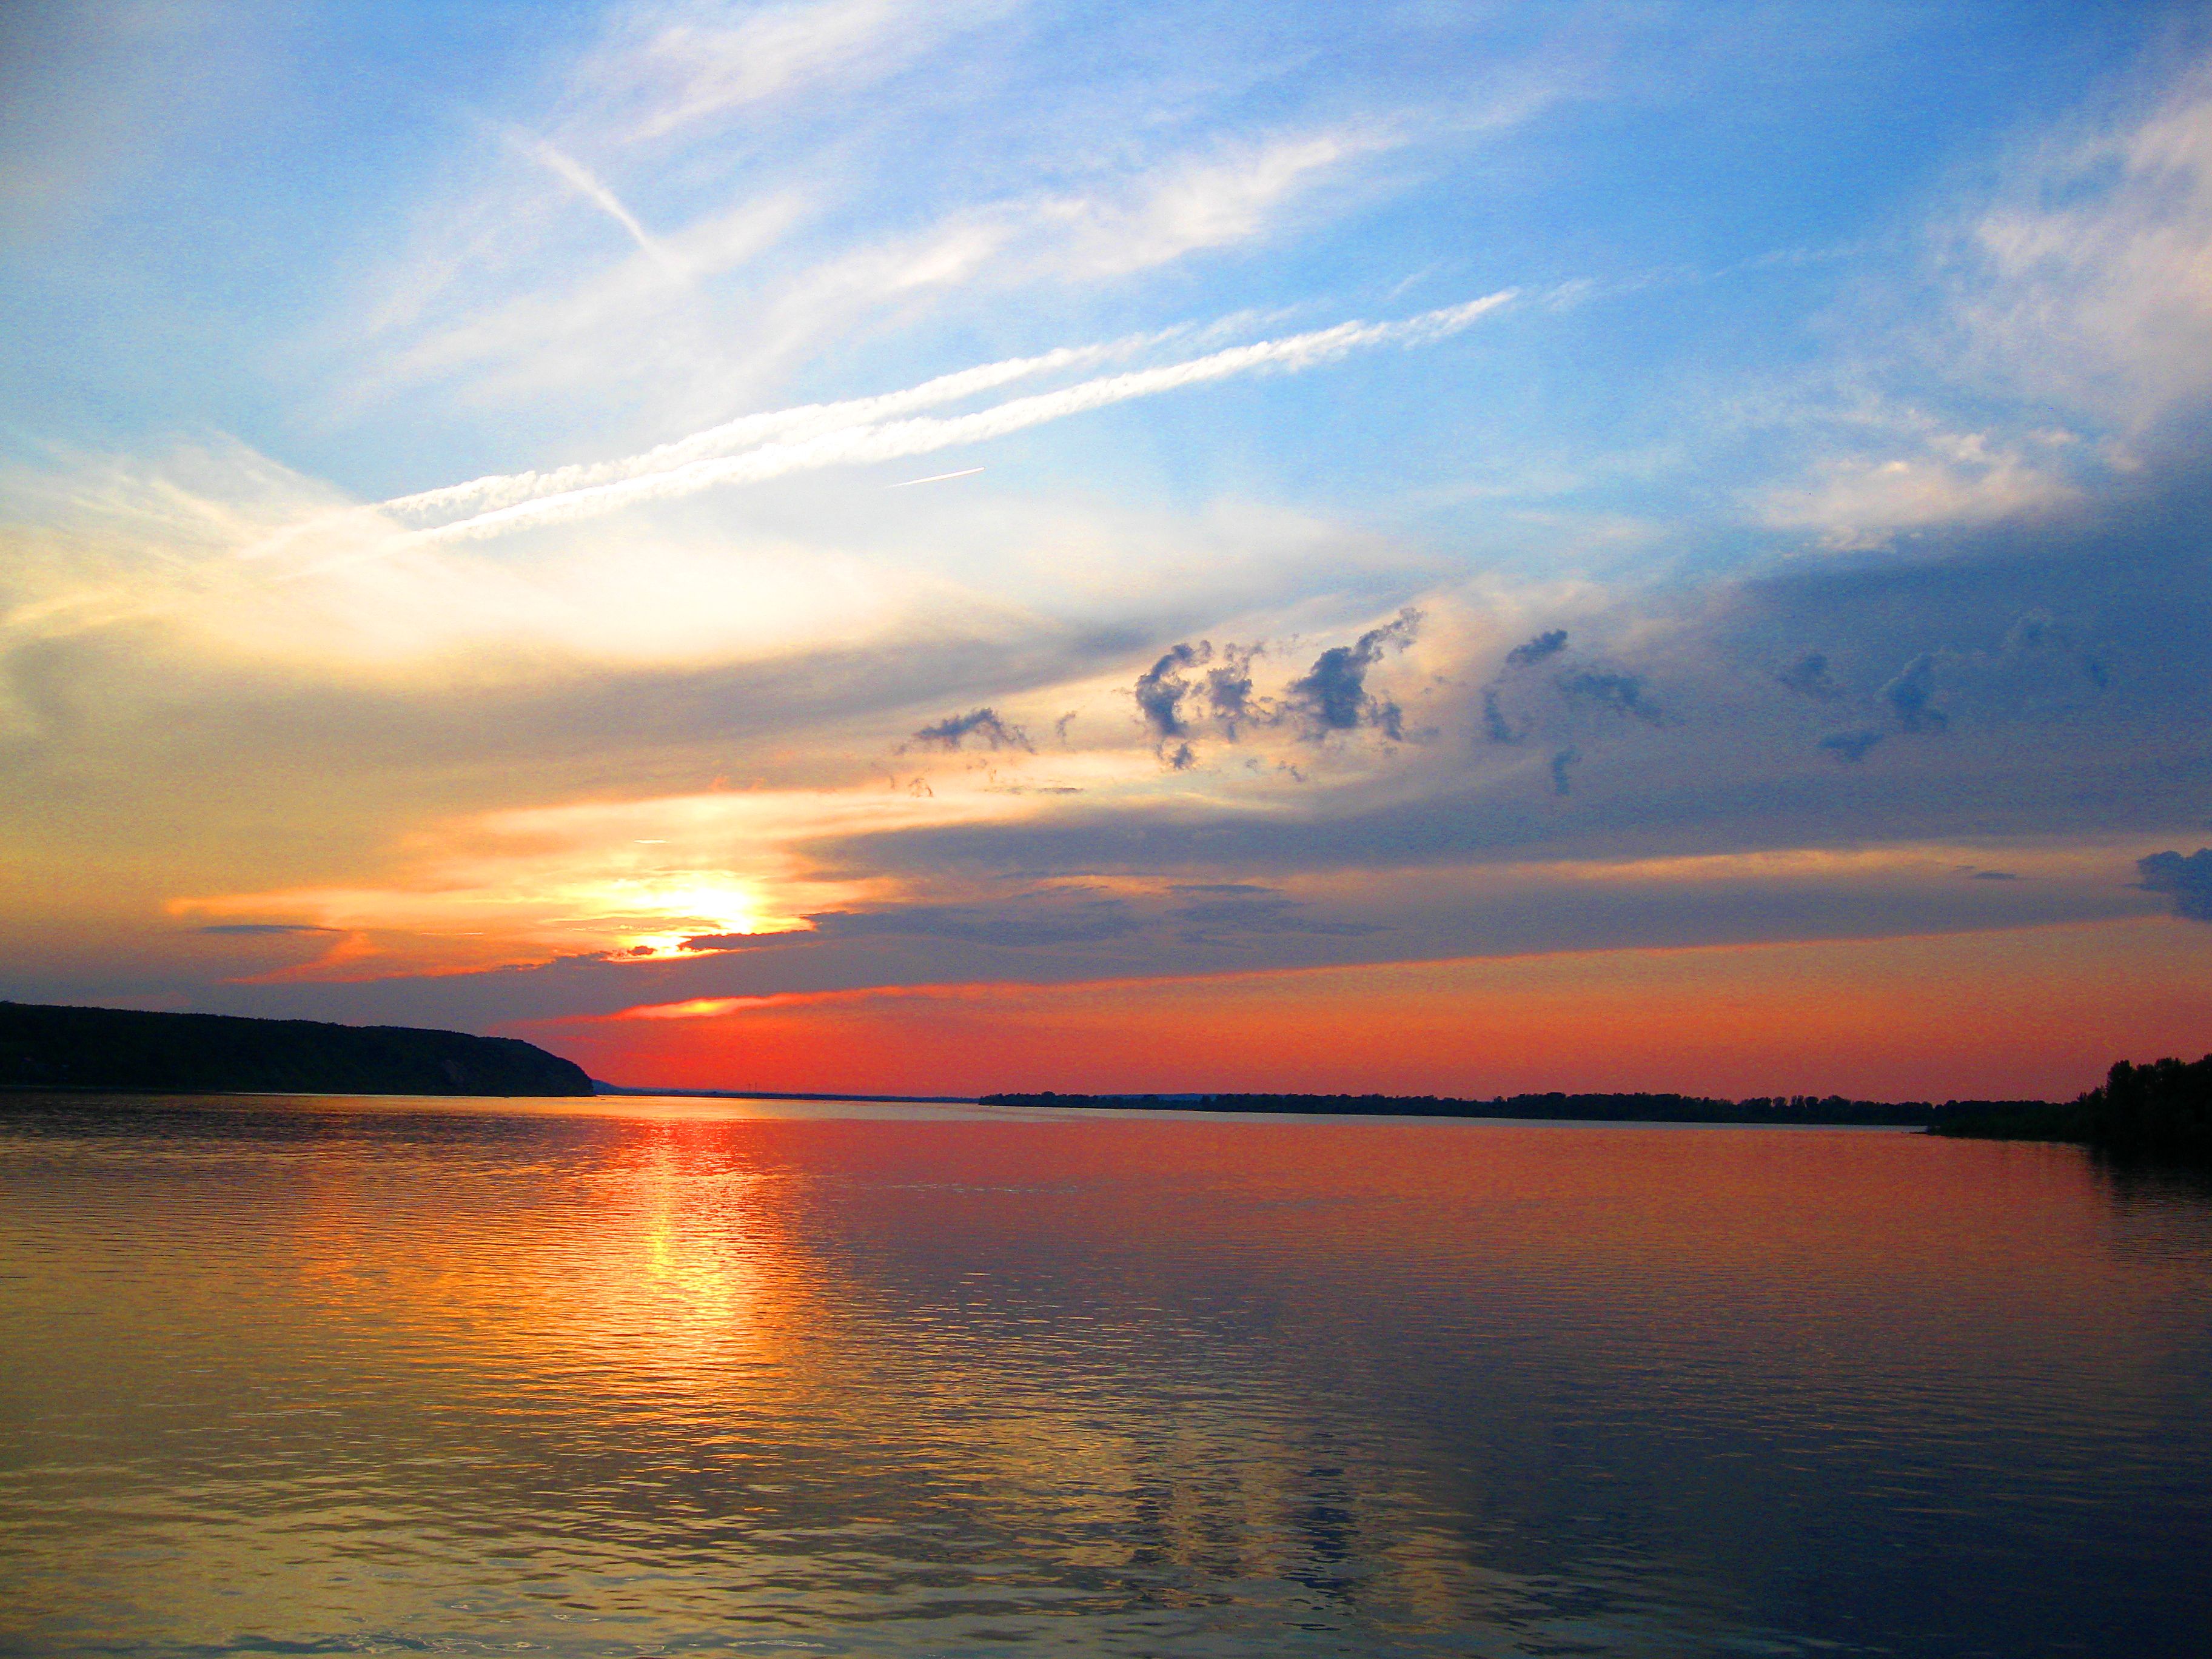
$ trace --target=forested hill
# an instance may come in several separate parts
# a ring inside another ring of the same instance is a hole
[[[582,1068],[520,1040],[413,1028],[347,1026],[318,1022],[0,1003],[0,1085],[221,1092],[289,1092],[483,1096],[582,1096],[592,1092]]]
[[[1421,1096],[1281,1094],[1073,1095],[1046,1091],[1034,1094],[998,1094],[983,1097],[985,1104],[1027,1107],[1078,1107],[1223,1112],[1509,1118],[1589,1121],[1724,1123],[1927,1126],[1960,1109],[2042,1104],[2045,1103],[1891,1103],[1803,1096],[1730,1100],[1666,1093],[1595,1094],[1544,1093],[1479,1099]]]

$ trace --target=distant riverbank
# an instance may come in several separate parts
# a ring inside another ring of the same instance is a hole
[[[1052,1092],[987,1094],[983,1104],[1033,1108],[1079,1108],[1258,1114],[1322,1115],[1790,1126],[1894,1126],[1949,1137],[2053,1141],[2085,1145],[2118,1155],[2212,1162],[2212,1055],[2194,1063],[2169,1058],[2140,1066],[2123,1061],[2112,1067],[2106,1084],[2068,1103],[2032,1099],[1887,1102],[1808,1096],[1732,1100],[1668,1093],[1546,1093],[1471,1098],[1424,1096],[1227,1093],[1083,1095]]]
[[[1804,1096],[1733,1100],[1668,1093],[1541,1093],[1486,1098],[1370,1094],[1224,1093],[1081,1095],[1048,1091],[982,1096],[982,1104],[1030,1108],[1085,1108],[1134,1110],[1192,1110],[1226,1113],[1356,1115],[1792,1126],[1823,1125],[1929,1127],[1955,1115],[2047,1109],[2042,1101],[1887,1102]]]
[[[2139,1066],[2122,1060],[2112,1068],[2105,1084],[2067,1103],[1992,1103],[1984,1109],[1942,1119],[1930,1126],[1931,1133],[1971,1138],[2058,1141],[2085,1145],[2112,1154],[2212,1163],[2212,1054],[2191,1063],[2169,1058]]]

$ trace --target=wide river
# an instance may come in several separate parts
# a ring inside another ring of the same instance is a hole
[[[2075,1148],[1960,1142],[1893,1132],[1221,1118],[626,1098],[559,1102],[0,1097],[0,1652],[14,1655],[268,1655],[364,1651],[580,1655],[2089,1655],[2140,1659],[2212,1653],[2212,1187],[2100,1169]]]

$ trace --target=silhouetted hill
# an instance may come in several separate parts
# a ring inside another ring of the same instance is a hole
[[[481,1096],[580,1096],[592,1093],[591,1081],[579,1066],[520,1040],[413,1028],[348,1026],[316,1022],[0,1003],[0,1085],[158,1090],[186,1092],[316,1092]]]

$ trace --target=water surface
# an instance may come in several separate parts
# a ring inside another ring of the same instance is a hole
[[[2185,1179],[2113,1176],[2075,1150],[1877,1132],[1246,1118],[634,1099],[552,1103],[74,1097],[0,1102],[0,1653],[25,1654],[547,1653],[1383,1655],[2200,1655],[2212,1651],[2212,1200]]]

